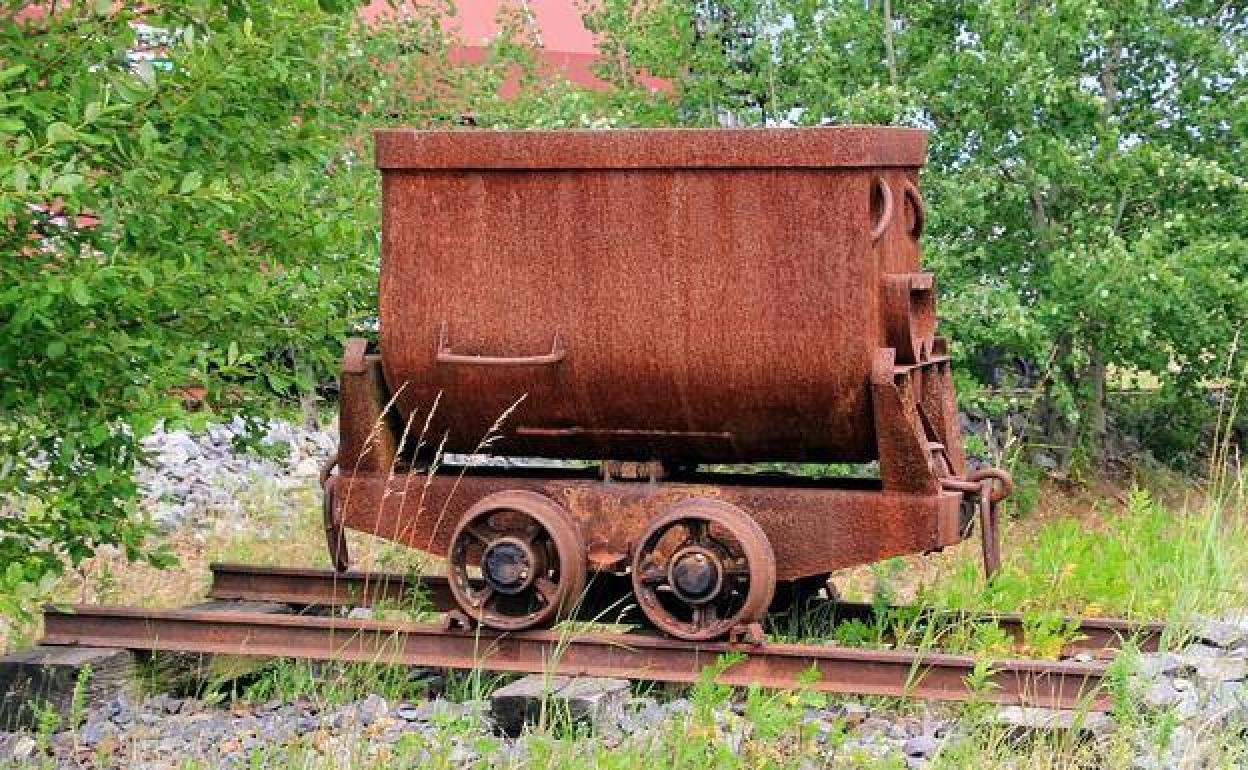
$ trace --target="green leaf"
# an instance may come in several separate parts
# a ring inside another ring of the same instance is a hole
[[[48,191],[55,194],[68,194],[74,192],[83,183],[84,179],[83,175],[74,173],[57,176],[48,187]]]
[[[60,340],[53,340],[46,346],[46,354],[49,359],[56,359],[61,357],[67,352],[67,347],[64,341]]]
[[[58,121],[49,124],[46,130],[46,137],[48,142],[54,144],[61,142],[73,141],[77,136],[77,132],[70,126],[63,122]]]
[[[90,446],[101,446],[107,441],[110,435],[110,431],[108,426],[104,424],[99,424],[87,431],[85,435],[85,441]]]
[[[151,270],[144,265],[139,265],[137,269],[138,275],[145,287],[149,289],[154,287],[155,283],[155,277]]]
[[[132,76],[127,75],[113,80],[112,84],[120,99],[126,103],[133,104],[141,98],[142,94],[138,84]]]
[[[0,117],[0,132],[7,133],[16,133],[25,130],[25,123],[20,119],[8,117]]]
[[[30,175],[29,169],[26,165],[22,164],[15,167],[14,174],[14,187],[19,194],[24,194],[28,191]]]
[[[19,63],[10,67],[0,70],[0,85],[14,78],[23,73],[27,70],[27,65],[23,63]]]
[[[88,305],[92,302],[92,297],[87,287],[81,278],[76,277],[71,282],[69,288],[69,293],[72,300],[79,305],[84,306]]]
[[[97,101],[94,101],[87,104],[84,111],[84,121],[88,123],[94,122],[98,118],[102,111],[103,107],[101,103]]]
[[[192,193],[200,187],[202,182],[202,175],[196,171],[192,171],[185,175],[182,180],[179,190],[180,194],[185,195]]]
[[[156,128],[150,122],[145,121],[141,127],[139,133],[139,138],[141,146],[145,149],[150,149],[151,145],[159,138],[159,134]]]

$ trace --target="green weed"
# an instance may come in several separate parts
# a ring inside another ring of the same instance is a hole
[[[1133,490],[1123,511],[1104,513],[1102,525],[1095,528],[1075,519],[1060,519],[1045,523],[1030,542],[1008,547],[1005,568],[990,582],[984,582],[978,561],[967,559],[950,576],[924,592],[924,602],[939,607],[1056,613],[1091,616],[1105,615],[1176,620],[1194,613],[1210,613],[1244,602],[1248,554],[1239,547],[1248,531],[1240,517],[1226,517],[1218,504],[1192,510],[1170,511],[1142,490]],[[1052,615],[1037,615],[1030,631],[1046,638],[1068,636],[1077,630],[1053,625]]]

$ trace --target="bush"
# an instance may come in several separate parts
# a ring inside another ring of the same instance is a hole
[[[373,313],[377,260],[377,187],[364,128],[396,119],[432,124],[458,118],[457,101],[436,96],[444,90],[460,92],[431,15],[361,30],[350,2],[335,8],[308,0],[200,1],[168,4],[60,3],[32,16],[27,3],[7,1],[0,10],[0,214],[0,331],[0,608],[14,613],[32,586],[108,544],[160,563],[168,556],[142,547],[147,526],[135,515],[133,465],[141,461],[139,440],[158,419],[177,420],[179,387],[204,386],[210,403],[247,414],[331,376],[347,330]]]

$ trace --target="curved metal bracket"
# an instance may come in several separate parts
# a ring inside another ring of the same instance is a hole
[[[982,556],[986,578],[991,579],[1001,568],[998,504],[1013,491],[1013,480],[1008,472],[998,468],[987,468],[970,473],[966,479],[950,478],[941,479],[942,488],[962,492],[965,496],[978,495],[979,502],[980,533]]]
[[[340,573],[346,572],[351,564],[345,533],[345,526],[340,512],[335,504],[336,490],[340,477],[334,473],[338,458],[337,452],[329,457],[320,469],[319,478],[323,493],[322,504],[323,522],[330,559],[335,570]]]
[[[878,194],[881,198],[881,209],[878,217],[874,220],[870,234],[872,242],[878,241],[884,235],[892,221],[894,210],[894,203],[892,191],[886,180],[881,176],[875,176],[872,183],[872,195]],[[874,206],[868,207],[874,212]]]
[[[554,335],[551,351],[545,354],[526,356],[492,356],[457,354],[452,351],[448,339],[448,324],[444,320],[440,327],[436,359],[437,363],[450,364],[496,366],[520,366],[557,364],[566,357],[566,349],[562,347],[558,332]]]

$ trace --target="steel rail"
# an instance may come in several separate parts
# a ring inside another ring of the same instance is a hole
[[[225,564],[213,564],[210,597],[220,599],[271,601],[306,606],[371,606],[379,603],[411,601],[416,594],[428,601],[433,611],[446,612],[456,607],[445,576],[409,576],[394,573],[353,571],[339,573],[329,570]],[[1165,624],[1106,618],[1064,619],[1063,623],[1077,625],[1078,636],[1064,647],[1064,654],[1089,653],[1099,657],[1118,651],[1129,640],[1144,652],[1158,651],[1165,629]],[[1018,642],[1023,641],[1026,621],[1022,614],[923,610],[943,617],[947,622],[994,623]],[[872,605],[837,601],[833,610],[837,618],[869,620],[879,611]],[[601,618],[602,608],[587,605],[581,619]]]
[[[1104,708],[1108,699],[1101,687],[1107,664],[1005,660],[986,665],[970,657],[923,651],[868,650],[816,645],[697,643],[639,634],[613,634],[550,630],[497,634],[481,631],[448,630],[440,625],[322,617],[233,612],[86,606],[46,610],[43,644],[112,647],[140,650],[312,659],[573,676],[599,676],[692,684],[725,655],[738,656],[715,677],[720,684],[785,689],[806,686],[816,691],[959,701],[971,700],[1050,708]]]

